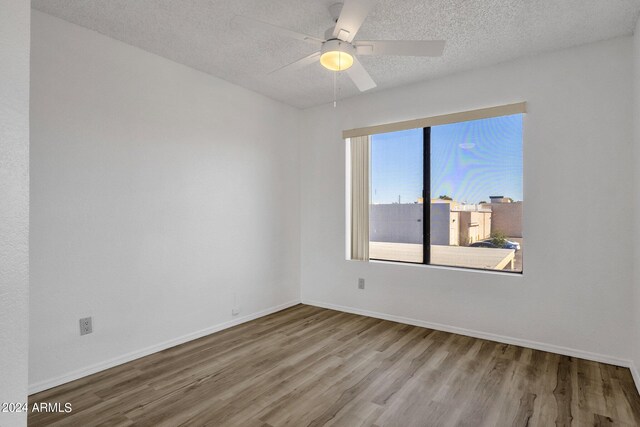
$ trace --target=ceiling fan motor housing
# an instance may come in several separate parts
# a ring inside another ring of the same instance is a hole
[[[351,44],[347,42],[337,39],[332,39],[326,41],[322,46],[321,53],[323,54],[327,52],[333,51],[337,51],[346,53],[352,56],[355,55],[356,51],[355,47]]]

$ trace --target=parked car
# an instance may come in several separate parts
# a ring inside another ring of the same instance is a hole
[[[509,249],[513,249],[517,251],[520,250],[520,244],[517,242],[515,242],[507,240],[503,246],[503,248]]]
[[[470,247],[496,248],[500,248],[499,246],[495,245],[491,239],[487,239],[485,240],[476,242],[471,244]],[[509,241],[507,240],[501,248],[508,249],[513,249],[516,251],[520,250],[520,246],[518,242]]]

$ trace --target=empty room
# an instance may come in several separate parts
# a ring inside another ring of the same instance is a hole
[[[0,426],[603,426],[640,426],[640,0],[0,0]]]

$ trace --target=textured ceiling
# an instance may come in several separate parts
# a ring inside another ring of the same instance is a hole
[[[32,0],[34,8],[218,77],[297,107],[307,107],[329,102],[333,100],[333,74],[317,63],[302,70],[267,74],[271,70],[307,55],[315,50],[313,45],[272,35],[259,30],[244,30],[231,25],[233,15],[244,15],[320,37],[333,25],[327,7],[338,0]],[[378,0],[355,39],[362,39],[443,39],[448,41],[442,58],[388,57],[359,57],[378,85],[378,90],[550,50],[631,34],[640,10],[639,0]],[[338,75],[338,98],[353,96],[359,92],[346,76]]]

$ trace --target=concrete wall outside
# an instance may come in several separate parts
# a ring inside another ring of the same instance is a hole
[[[450,212],[451,205],[447,203],[432,203],[430,209],[430,230],[431,244],[438,245],[465,245],[489,237],[491,233],[491,212]],[[378,242],[412,243],[423,244],[423,204],[377,204],[370,207],[370,240]],[[478,224],[470,227],[470,224]]]
[[[457,218],[452,218],[452,212],[450,212],[450,204],[446,203],[437,203],[431,204],[430,211],[431,220],[430,223],[430,230],[431,244],[436,245],[449,245],[454,243],[451,242],[452,238],[457,238],[456,233],[452,233],[451,226],[451,222]],[[455,222],[455,226],[459,223]]]
[[[493,213],[492,223],[494,231],[498,231],[503,233],[507,236],[521,238],[522,236],[522,219],[523,205],[521,201],[520,202],[508,203],[494,203],[490,205]]]
[[[423,243],[423,204],[376,204],[370,206],[370,241],[421,244]]]

